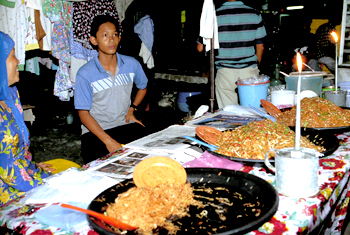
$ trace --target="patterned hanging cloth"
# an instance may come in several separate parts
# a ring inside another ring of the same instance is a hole
[[[94,17],[98,15],[110,15],[117,19],[119,23],[119,29],[120,35],[122,32],[122,27],[119,18],[117,10],[113,0],[88,0],[90,1],[73,2],[73,30],[74,40],[83,44],[83,46],[89,49],[93,49],[89,43],[91,24]]]

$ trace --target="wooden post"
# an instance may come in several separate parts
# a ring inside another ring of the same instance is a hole
[[[214,103],[215,91],[214,86],[215,88],[214,77],[214,72],[215,68],[214,61],[214,38],[210,39],[211,43],[210,58],[210,89],[211,93],[210,104],[210,112],[213,113],[214,111]]]

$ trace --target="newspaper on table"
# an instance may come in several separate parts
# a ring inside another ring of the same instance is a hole
[[[86,205],[101,192],[110,187],[116,184],[132,178],[134,169],[139,162],[147,158],[155,156],[159,156],[161,155],[155,152],[128,149],[124,149],[116,152],[113,156],[83,171],[81,171],[74,167],[44,179],[45,184],[35,188],[28,192],[23,199],[24,203],[53,203],[62,202],[67,203],[76,202],[85,203]],[[200,156],[202,153],[190,148],[188,148],[173,154],[167,154],[163,153],[161,156],[168,157],[178,162],[182,165],[191,161]]]
[[[172,154],[190,147],[188,139],[183,138],[183,136],[190,136],[195,137],[195,128],[193,127],[181,125],[172,125],[165,129],[142,138],[127,144],[123,147],[129,148],[143,150],[151,151],[161,153],[168,153]]]
[[[184,125],[193,127],[202,126],[209,126],[217,129],[222,131],[235,128],[246,124],[253,121],[259,121],[264,119],[264,117],[257,115],[254,110],[250,109],[249,107],[245,107],[238,105],[232,105],[225,107],[225,109],[217,112],[213,114],[207,114],[195,119],[189,121]]]
[[[190,143],[192,142],[182,136],[195,136],[195,128],[181,125],[173,125],[159,132],[157,132],[125,145],[122,151],[118,151],[109,158],[97,164],[92,165],[86,170],[98,175],[106,175],[118,179],[127,179],[132,178],[134,169],[139,162],[147,158],[155,156],[162,156],[171,158],[177,161],[181,164],[183,164],[193,160],[197,157],[199,153],[192,150]]]
[[[134,169],[138,163],[145,159],[150,157],[159,156],[168,157],[175,160],[181,164],[184,164],[193,160],[197,157],[199,157],[202,153],[199,152],[190,148],[188,148],[178,152],[174,154],[169,154],[162,153],[161,155],[155,152],[143,151],[135,149],[130,149],[127,155],[122,155],[116,158],[112,159],[92,168],[89,168],[87,171],[93,172],[94,174],[102,176],[108,176],[112,178],[117,179],[121,181],[126,179],[130,179],[133,177],[133,173]]]
[[[97,175],[105,175],[113,178],[122,180],[129,179],[133,177],[133,171],[136,165],[141,161],[149,157],[155,156],[159,156],[159,154],[155,153],[137,150],[129,149],[126,154],[123,154],[115,158],[106,161],[94,167],[87,169],[87,171],[90,171]],[[167,157],[170,155],[162,154]]]

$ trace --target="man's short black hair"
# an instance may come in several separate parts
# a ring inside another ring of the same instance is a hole
[[[121,25],[118,18],[114,18],[113,16],[107,15],[98,15],[96,16],[95,16],[92,22],[90,32],[90,36],[92,36],[96,37],[96,34],[100,26],[101,25],[107,22],[109,22],[115,25],[117,31],[120,36],[122,31],[121,29]]]

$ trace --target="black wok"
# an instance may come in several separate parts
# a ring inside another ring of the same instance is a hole
[[[194,188],[202,187],[215,189],[213,195],[202,195],[203,192],[194,191],[196,195],[207,196],[211,198],[228,198],[234,205],[221,204],[215,201],[213,203],[224,207],[226,211],[223,214],[225,220],[220,219],[219,214],[215,211],[216,207],[206,206],[208,217],[198,218],[204,209],[199,209],[195,207],[191,207],[189,213],[191,217],[185,217],[179,220],[173,221],[174,224],[180,226],[181,230],[176,234],[208,234],[208,233],[225,235],[228,234],[243,234],[253,230],[257,229],[266,222],[270,220],[277,210],[279,199],[277,190],[268,182],[256,176],[242,172],[223,169],[211,168],[186,168],[187,180],[191,183]],[[135,186],[132,180],[126,180],[119,184],[111,187],[103,192],[94,199],[89,206],[88,209],[103,213],[106,209],[107,203],[113,203],[118,194],[126,191],[130,188]],[[88,216],[88,220],[92,228],[100,234],[112,235],[121,234],[102,222],[92,217]],[[258,217],[256,211],[252,212],[247,210],[242,206],[243,202],[250,202],[255,203],[255,208],[260,210]],[[231,197],[235,193],[241,193],[243,200],[239,201]],[[159,229],[159,234],[167,234],[167,230],[163,229]],[[128,234],[134,234],[134,231],[128,231]],[[205,202],[206,199],[197,199]]]
[[[338,149],[340,140],[333,134],[327,134],[323,132],[317,133],[319,132],[301,132],[301,135],[307,137],[310,141],[319,146],[323,146],[326,150],[322,152],[323,156],[321,157],[325,157],[330,155]],[[236,161],[248,163],[254,163],[259,162],[263,164],[264,160],[258,159],[249,159],[233,157],[227,156],[216,152],[211,150],[208,148],[204,147],[205,150],[214,155],[219,157],[223,157],[233,161]],[[274,158],[269,161],[274,161]]]

